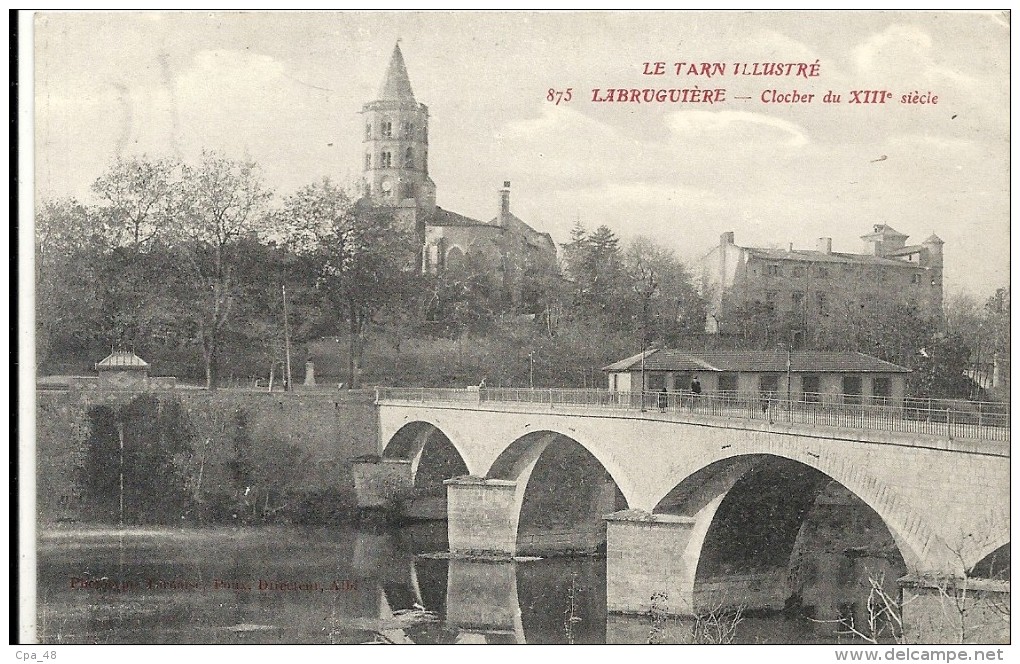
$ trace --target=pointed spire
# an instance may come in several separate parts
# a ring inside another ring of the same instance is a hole
[[[400,49],[398,41],[394,48],[391,58],[379,95],[379,101],[406,101],[415,102],[415,100],[402,54]]]

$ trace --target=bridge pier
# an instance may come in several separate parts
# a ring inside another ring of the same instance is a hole
[[[354,480],[357,503],[359,510],[378,511],[393,511],[397,509],[399,500],[409,495],[413,487],[412,462],[407,460],[375,457],[371,459],[357,460],[352,464],[352,472]]]
[[[516,553],[517,528],[520,510],[516,482],[467,476],[446,480],[449,545],[450,552],[457,555],[494,557],[513,557]]]
[[[605,517],[607,525],[607,608],[608,612],[641,613],[664,609],[672,615],[694,615],[694,583],[698,559],[689,560],[688,545],[695,536],[696,519],[692,517],[649,513],[636,510],[624,510]]]

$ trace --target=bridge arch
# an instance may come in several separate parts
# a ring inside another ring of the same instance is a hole
[[[838,479],[811,465],[781,455],[760,453],[728,456],[702,467],[682,479],[657,503],[654,513],[687,519],[690,524],[683,551],[681,598],[675,598],[682,611],[696,611],[708,605],[750,603],[759,607],[783,608],[792,597],[811,606],[821,618],[838,618],[838,606],[860,604],[854,584],[870,589],[869,579],[857,579],[854,575],[868,574],[884,578],[890,592],[895,592],[895,579],[907,572],[908,560],[917,561],[919,553],[911,547],[909,538],[895,530],[896,526]],[[827,568],[825,588],[828,594],[811,591],[805,602],[803,579],[816,583],[820,568]],[[834,547],[847,557],[819,555],[818,550]],[[831,580],[840,575],[843,589]],[[842,605],[834,595],[844,593]],[[865,569],[862,559],[872,566]]]
[[[409,462],[405,476],[410,487],[409,502],[405,507],[405,516],[418,519],[446,518],[446,492],[443,481],[470,473],[467,464],[458,446],[435,424],[423,421],[414,421],[407,424],[396,431],[383,450],[383,458]]]
[[[526,433],[507,446],[491,465],[485,479],[515,482],[515,495],[511,511],[516,540],[516,550],[519,555],[594,551],[605,544],[604,515],[626,508],[627,501],[612,473],[592,451],[572,437],[549,429]]]
[[[1011,556],[1011,549],[1010,542],[1007,535],[1005,542],[996,546],[992,544],[984,549],[989,552],[968,570],[968,576],[980,578],[1010,578]]]
[[[431,441],[441,441],[451,446],[467,466],[470,472],[476,472],[472,466],[476,465],[469,446],[464,444],[464,437],[455,428],[436,420],[420,418],[409,420],[399,425],[384,441],[381,451],[381,457],[389,459],[400,459],[414,462],[419,457],[425,445]]]

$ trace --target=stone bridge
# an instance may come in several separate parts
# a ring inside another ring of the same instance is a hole
[[[379,463],[360,463],[354,470],[363,506],[428,495],[442,503],[441,486],[445,486],[450,551],[455,554],[511,557],[607,547],[607,604],[610,611],[647,611],[653,594],[666,592],[675,613],[696,611],[696,581],[706,574],[705,552],[711,549],[716,572],[723,573],[743,563],[784,568],[809,510],[821,494],[835,487],[868,507],[887,530],[908,573],[915,578],[960,578],[1009,544],[1009,434],[984,435],[973,426],[967,438],[933,432],[902,431],[903,426],[855,426],[809,423],[782,411],[763,417],[744,417],[723,410],[711,415],[673,405],[664,412],[557,400],[534,403],[455,391],[416,394],[394,391],[379,395]]]

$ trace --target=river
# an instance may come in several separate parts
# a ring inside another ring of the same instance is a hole
[[[343,529],[281,527],[108,529],[95,528],[43,530],[38,544],[38,638],[42,643],[237,644],[264,643],[316,644],[399,643],[619,643],[731,641],[735,643],[848,643],[830,623],[813,622],[798,614],[743,614],[737,623],[729,615],[705,624],[662,616],[622,616],[605,612],[606,565],[604,557],[555,558],[506,562],[455,561],[446,557],[446,523],[440,522],[401,527],[366,527]]]

